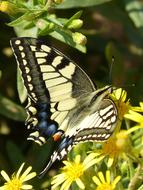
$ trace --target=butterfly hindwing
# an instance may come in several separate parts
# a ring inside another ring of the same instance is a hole
[[[65,136],[61,142],[58,147],[53,153],[50,160],[45,168],[40,174],[42,177],[45,173],[51,166],[55,161],[56,159],[61,160],[72,148],[75,145],[82,142],[87,142],[89,141],[94,142],[98,142],[96,141],[102,142],[108,139],[112,134],[116,126],[117,116],[118,115],[116,107],[113,101],[105,98],[100,103],[96,111],[94,110],[90,114],[85,116],[81,123],[79,127],[77,125],[73,134],[73,128],[70,129],[65,132]]]

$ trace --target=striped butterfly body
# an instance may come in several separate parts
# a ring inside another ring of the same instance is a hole
[[[116,125],[117,119],[117,110],[113,101],[109,98],[109,94],[113,91],[113,87],[109,86],[99,89],[97,89],[84,71],[72,61],[56,49],[47,45],[47,42],[38,39],[22,37],[20,38],[13,38],[11,41],[11,45],[13,50],[21,72],[25,87],[26,87],[28,95],[28,104],[26,107],[26,111],[28,116],[26,122],[27,128],[32,130],[33,132],[29,134],[28,140],[32,140],[41,145],[43,145],[50,138],[58,142],[58,146],[51,156],[50,160],[45,169],[41,173],[42,176],[57,159],[60,160],[71,150],[72,146],[81,142],[92,141],[106,141],[112,134]]]

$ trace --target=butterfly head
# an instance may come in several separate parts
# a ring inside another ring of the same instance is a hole
[[[106,86],[104,87],[99,89],[93,92],[93,95],[90,101],[90,105],[95,108],[95,105],[99,105],[97,104],[99,103],[105,98],[109,96],[109,94],[111,94],[113,90],[114,90],[112,86]]]

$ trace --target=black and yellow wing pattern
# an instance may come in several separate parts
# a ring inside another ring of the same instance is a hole
[[[11,39],[11,45],[22,75],[23,80],[28,94],[28,104],[26,107],[26,111],[28,116],[26,122],[27,128],[34,131],[29,135],[28,140],[32,140],[41,145],[47,142],[48,138],[52,138],[59,143],[58,147],[53,153],[47,166],[41,174],[45,173],[56,159],[61,159],[71,150],[72,146],[78,143],[88,141],[104,141],[110,137],[116,125],[118,115],[116,107],[113,101],[109,98],[109,94],[113,91],[113,87],[109,86],[99,89],[97,89],[88,76],[80,67],[71,60],[56,49],[48,45],[45,40],[25,37]]]

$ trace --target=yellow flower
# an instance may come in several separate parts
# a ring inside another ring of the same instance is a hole
[[[6,181],[4,185],[1,188],[0,186],[0,190],[23,190],[21,189],[25,190],[32,189],[32,185],[25,184],[25,182],[35,177],[36,175],[36,173],[34,172],[30,173],[30,172],[32,169],[32,167],[30,166],[25,170],[23,174],[21,174],[21,172],[23,168],[25,163],[23,163],[20,167],[16,174],[14,173],[11,178],[11,180],[7,173],[3,170],[2,169],[1,174]]]
[[[117,107],[118,113],[118,117],[120,121],[122,121],[125,114],[130,110],[132,106],[130,105],[129,98],[127,101],[127,92],[124,90],[120,88],[115,90],[114,90],[112,94],[110,96],[115,103]]]
[[[0,11],[6,13],[10,15],[13,15],[18,13],[20,9],[14,4],[10,2],[6,1],[1,1],[0,4]]]
[[[122,157],[122,153],[123,154],[127,152],[130,152],[130,142],[128,138],[128,134],[127,130],[122,130],[114,136],[109,139],[103,144],[102,143],[102,148],[100,150],[96,150],[96,152],[93,152],[90,154],[94,155],[96,163],[102,160],[106,157],[108,157],[107,166],[110,167],[115,163],[118,158]]]
[[[93,178],[92,178],[95,183],[97,186],[96,190],[114,190],[116,186],[116,185],[119,181],[121,178],[121,176],[117,176],[111,183],[111,177],[110,172],[108,169],[106,172],[106,179],[104,176],[102,172],[98,172],[98,178],[97,176],[93,176]]]
[[[85,189],[85,186],[83,182],[82,182],[80,178],[88,168],[95,164],[97,162],[94,159],[94,155],[91,155],[91,154],[87,156],[83,162],[81,162],[81,158],[80,155],[78,155],[76,156],[74,161],[72,162],[68,161],[64,161],[62,162],[66,165],[62,168],[62,173],[55,176],[54,177],[51,183],[53,186],[52,185],[52,190],[56,188],[57,186],[61,185],[60,190],[68,190],[72,183],[74,182],[78,185],[80,189]]]
[[[135,107],[130,104],[130,100],[128,99],[127,98],[127,92],[121,88],[114,90],[112,94],[110,94],[111,99],[114,101],[117,107],[119,120],[122,121],[124,117],[125,118],[126,118],[126,114],[130,112],[130,111],[143,112],[143,103],[140,103],[140,107]]]

